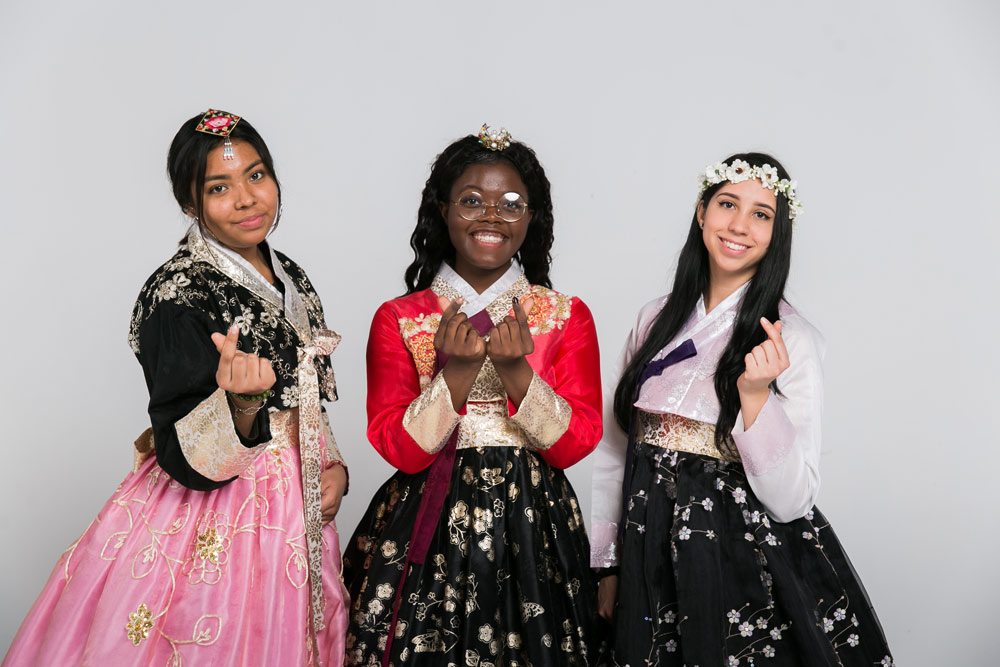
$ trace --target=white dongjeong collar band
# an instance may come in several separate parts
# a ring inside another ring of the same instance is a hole
[[[461,311],[471,316],[483,310],[502,294],[509,289],[523,272],[521,265],[514,259],[508,270],[480,295],[477,291],[446,263],[442,263],[437,275],[460,293],[464,301]]]

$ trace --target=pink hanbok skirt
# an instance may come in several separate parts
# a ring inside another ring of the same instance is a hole
[[[325,628],[314,634],[310,620],[310,596],[297,429],[287,420],[287,428],[271,426],[276,438],[242,475],[222,488],[208,492],[190,490],[173,481],[150,456],[128,475],[82,536],[62,556],[18,632],[3,663],[3,667],[42,666],[122,667],[127,665],[188,666],[284,666],[313,665],[340,667],[343,662],[348,603],[342,580],[339,540],[334,523],[323,528],[323,578]]]

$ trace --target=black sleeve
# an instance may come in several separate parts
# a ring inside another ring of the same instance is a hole
[[[139,361],[143,369],[150,396],[148,409],[152,428],[157,462],[173,479],[187,488],[206,491],[222,487],[233,480],[214,481],[195,471],[184,457],[174,425],[218,389],[215,379],[219,356],[210,336],[224,324],[214,322],[203,312],[164,301],[160,303],[139,329],[140,347]],[[249,438],[245,438],[237,431],[241,443],[248,448],[271,440],[268,411],[263,409],[258,412]]]

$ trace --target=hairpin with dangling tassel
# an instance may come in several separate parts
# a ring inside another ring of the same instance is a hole
[[[223,160],[234,160],[233,146],[230,137],[232,131],[240,120],[241,117],[231,113],[213,109],[209,109],[194,130],[201,132],[225,138],[223,149]]]

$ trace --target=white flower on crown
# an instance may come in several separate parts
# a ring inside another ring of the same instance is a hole
[[[753,176],[751,166],[746,161],[740,160],[734,160],[732,164],[728,166],[725,172],[727,180],[733,183],[738,183],[747,180]]]
[[[766,189],[773,189],[779,180],[777,169],[771,165],[766,164],[754,168],[754,174]]]
[[[709,187],[725,182],[739,183],[749,179],[755,179],[761,182],[762,187],[774,190],[776,195],[780,194],[784,196],[789,206],[789,218],[793,221],[805,210],[798,200],[796,192],[798,181],[778,178],[777,168],[771,165],[752,166],[743,160],[734,160],[730,166],[720,161],[706,167],[699,179],[700,186],[698,196],[698,202]]]
[[[719,183],[726,180],[726,172],[727,166],[722,162],[716,162],[715,164],[707,166],[705,169],[705,178],[712,184]]]

